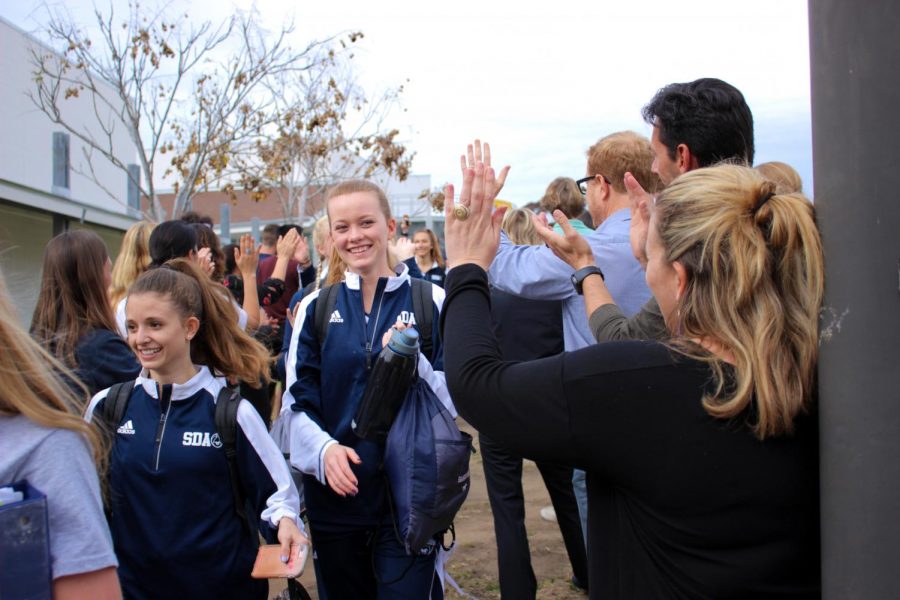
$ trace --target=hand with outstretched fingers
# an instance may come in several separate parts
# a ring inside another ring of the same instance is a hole
[[[293,257],[295,261],[305,268],[311,264],[311,257],[308,243],[305,237],[299,234]]]
[[[354,496],[358,493],[358,480],[349,463],[358,465],[362,463],[361,459],[352,448],[338,444],[332,444],[325,450],[324,461],[326,480],[330,488],[341,497]]]
[[[290,259],[294,254],[301,237],[296,228],[291,228],[286,235],[279,237],[276,246],[276,256]]]
[[[653,200],[650,194],[646,192],[631,172],[626,172],[624,182],[631,204],[630,240],[633,253],[638,262],[645,268],[647,264],[646,245],[650,216],[650,210]]]
[[[396,258],[401,261],[404,261],[412,257],[415,253],[415,247],[408,237],[402,236],[390,243],[390,244]]]
[[[259,260],[259,255],[256,249],[255,243],[251,235],[245,234],[241,236],[238,246],[234,250],[234,258],[240,272],[245,281],[249,278],[256,276],[256,271]]]
[[[484,164],[486,168],[491,168],[491,153],[490,144],[486,142],[482,145],[481,140],[477,139],[472,143],[467,145],[467,151],[466,155],[461,155],[460,160],[462,174],[464,178],[466,169],[475,169],[476,165],[480,162]],[[501,172],[495,183],[494,198],[497,196],[504,186],[509,167],[507,165]]]
[[[210,276],[215,270],[214,260],[211,253],[211,249],[207,247],[199,249],[194,256],[197,265]]]
[[[448,263],[451,268],[461,264],[475,263],[487,271],[498,249],[501,225],[505,208],[493,212],[493,202],[502,188],[509,170],[509,166],[504,167],[498,177],[490,166],[483,161],[490,161],[490,152],[488,143],[484,145],[486,152],[482,155],[480,143],[477,139],[475,144],[469,146],[471,161],[475,166],[466,166],[467,156],[460,157],[463,168],[463,183],[458,202],[455,202],[455,188],[451,183],[444,187],[445,201],[445,245]],[[462,217],[456,209],[457,204],[465,208]]]
[[[537,215],[532,215],[532,221],[539,235],[556,256],[576,270],[597,264],[588,241],[572,227],[568,218],[559,210],[555,210],[553,216],[563,229],[564,234],[559,234],[540,220]]]

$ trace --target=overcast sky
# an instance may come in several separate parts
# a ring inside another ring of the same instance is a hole
[[[577,178],[584,175],[586,149],[602,135],[629,128],[649,136],[650,128],[640,117],[640,109],[664,84],[706,77],[722,78],[742,90],[755,116],[756,161],[782,160],[798,168],[808,195],[812,189],[809,63],[806,0],[758,0],[754,2],[637,0],[630,2],[553,0],[526,7],[521,1],[457,0],[450,2],[343,0],[310,1],[256,0],[256,8],[272,29],[293,17],[298,45],[343,31],[360,30],[366,35],[355,57],[363,84],[373,90],[404,83],[403,112],[396,112],[389,123],[401,131],[402,141],[416,153],[413,172],[431,175],[433,187],[458,179],[458,156],[475,136],[492,143],[496,165],[509,164],[513,167],[502,197],[519,204],[538,199],[551,179],[563,175]],[[178,0],[170,3],[172,10],[186,10],[194,21],[223,19],[233,8],[248,9],[250,0]],[[37,31],[46,14],[35,1],[4,1],[0,15],[27,31]],[[90,19],[91,1],[67,0],[64,4],[78,19]],[[128,2],[111,0],[121,14]]]

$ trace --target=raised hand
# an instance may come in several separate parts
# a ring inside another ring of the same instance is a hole
[[[560,210],[555,210],[553,215],[564,231],[562,235],[554,231],[536,215],[532,216],[532,221],[539,235],[556,256],[571,266],[575,270],[597,264],[588,241],[572,227],[568,218]]]
[[[630,238],[632,250],[635,257],[645,269],[647,265],[646,246],[650,216],[650,207],[652,203],[652,198],[631,173],[627,172],[624,178],[624,182],[631,204]]]
[[[246,286],[247,280],[251,277],[255,279],[257,266],[259,261],[259,255],[256,250],[254,241],[251,235],[245,234],[241,236],[238,246],[234,251],[234,258]]]
[[[307,268],[311,263],[311,256],[308,243],[305,237],[299,234],[293,257],[296,262],[300,264],[303,269]]]
[[[280,257],[287,257],[288,259],[292,257],[300,240],[300,235],[295,228],[291,228],[285,236],[279,236],[276,246],[276,255]]]
[[[211,249],[207,247],[199,249],[195,255],[195,261],[208,275],[212,275],[215,270],[214,260],[211,253]]]
[[[484,164],[486,168],[491,168],[491,153],[490,144],[486,142],[482,145],[481,141],[477,139],[472,143],[468,145],[466,155],[461,155],[460,160],[462,174],[464,178],[466,169],[475,169],[476,165],[480,162]],[[502,189],[504,185],[509,169],[508,165],[501,170],[500,176],[496,178],[495,183],[496,187],[493,191],[492,202]]]
[[[476,140],[474,145],[468,146],[468,156],[462,156],[460,161],[463,173],[463,183],[458,204],[455,200],[455,188],[450,183],[445,188],[445,238],[448,264],[452,267],[467,263],[477,264],[486,270],[490,265],[497,251],[501,226],[504,210],[498,210],[492,216],[493,202],[503,185],[509,170],[508,166],[503,168],[499,177],[495,175],[494,169],[483,161],[490,161],[490,150],[488,144],[483,145],[486,151],[483,155],[480,141]]]
[[[408,237],[401,236],[389,243],[397,259],[401,261],[404,261],[413,256],[415,252],[415,247]]]

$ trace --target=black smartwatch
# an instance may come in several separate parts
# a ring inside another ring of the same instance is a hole
[[[588,266],[575,271],[571,276],[571,281],[578,295],[583,295],[583,283],[584,279],[591,275],[598,275],[605,280],[604,274],[600,268],[596,266]]]

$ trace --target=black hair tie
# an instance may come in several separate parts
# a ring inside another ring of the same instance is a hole
[[[752,211],[752,214],[755,216],[758,212],[772,197],[776,195],[774,191],[769,191],[769,192],[760,197]]]

